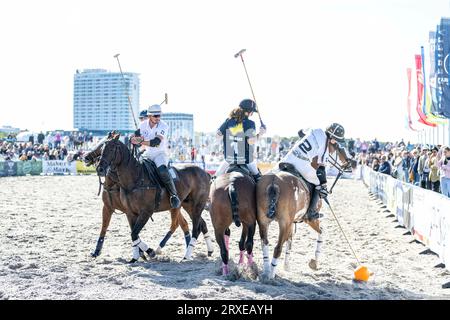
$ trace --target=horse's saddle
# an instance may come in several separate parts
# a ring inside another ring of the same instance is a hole
[[[279,170],[287,172],[297,177],[301,182],[301,183],[305,185],[309,191],[311,193],[315,187],[315,185],[307,181],[293,165],[289,163],[281,162],[279,164]]]
[[[145,158],[141,158],[141,162],[144,166],[144,172],[146,173],[150,180],[152,185],[158,186],[162,188],[166,188],[158,173],[157,168],[155,164],[152,160]],[[179,180],[178,170],[177,172],[176,168],[172,167],[169,166],[168,171],[169,169],[169,173],[174,181],[174,182],[178,180]]]
[[[244,175],[244,176],[248,176],[256,185],[256,182],[253,176],[247,166],[248,165],[242,164],[231,164],[227,170],[226,173],[238,172]]]

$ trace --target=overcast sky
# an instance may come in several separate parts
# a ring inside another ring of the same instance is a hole
[[[372,138],[387,140],[415,137],[405,126],[407,84],[406,68],[414,66],[414,54],[419,53],[421,44],[427,46],[428,32],[435,29],[442,16],[450,16],[450,5],[448,0],[363,0],[267,1],[229,0],[225,1],[199,0],[180,1],[96,0],[35,1],[17,0],[0,2],[0,32],[1,36],[0,65],[1,77],[0,124],[29,129],[73,129],[73,75],[77,69],[96,68],[119,71],[113,55],[119,52],[123,71],[140,73],[141,87],[140,109],[163,100],[165,91],[169,96],[169,103],[162,111],[194,113],[195,131],[215,131],[231,110],[244,98],[252,97],[241,61],[233,57],[236,52],[245,47],[244,57],[262,117],[268,128],[268,135],[294,136],[301,127],[324,127],[332,121],[343,124],[349,137]]]

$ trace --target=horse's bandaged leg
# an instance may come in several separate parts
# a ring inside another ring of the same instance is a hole
[[[95,251],[92,254],[93,257],[96,257],[100,255],[103,245],[105,237],[99,237],[97,243]]]
[[[186,253],[184,259],[190,260],[192,255],[193,250],[196,244],[197,240],[196,238],[191,238],[190,244],[189,245],[186,250]]]
[[[250,266],[254,263],[253,258],[253,253],[249,254],[247,254],[247,259],[248,259],[247,263],[249,267]]]
[[[225,244],[227,251],[229,251],[229,236],[225,235],[224,236]]]
[[[264,243],[262,243],[263,255],[263,272],[264,274],[268,274],[270,272],[269,255],[269,247],[268,245],[264,245]]]
[[[159,249],[160,247],[161,249],[165,246],[167,242],[170,238],[172,236],[172,232],[170,231],[168,231],[164,238],[162,240],[159,245]]]
[[[135,241],[135,242],[139,240],[139,244],[138,242],[137,245],[142,251],[146,252],[149,248],[147,244],[143,241],[139,239]]]
[[[290,257],[291,246],[292,244],[292,240],[288,240],[286,243],[286,249],[285,247],[286,254],[285,252],[284,269],[287,271],[289,271],[290,267],[289,261]]]
[[[213,252],[213,246],[210,235],[207,233],[205,233],[204,236],[205,242],[207,247],[208,255],[209,256],[211,256]]]
[[[241,251],[240,252],[239,264],[243,264],[244,262],[244,256],[245,250]]]
[[[227,276],[229,273],[229,269],[227,264],[222,263],[222,274],[223,276]]]
[[[186,247],[188,247],[191,240],[190,232],[188,231],[187,231],[184,236],[185,237]]]
[[[140,258],[140,252],[138,244],[140,241],[140,239],[136,239],[138,240],[133,241],[132,246],[133,256],[133,260],[137,260],[136,261]]]
[[[276,272],[276,268],[278,264],[278,260],[277,258],[273,258],[272,261],[271,266],[271,270],[270,277],[272,280],[275,276]]]
[[[323,232],[321,233],[319,233],[317,238],[315,254],[315,260],[318,261],[321,254],[321,252],[323,241]]]

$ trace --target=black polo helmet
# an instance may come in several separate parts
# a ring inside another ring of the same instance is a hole
[[[257,112],[256,105],[256,104],[253,100],[249,99],[245,99],[240,102],[239,107],[245,111],[250,112]]]
[[[336,140],[337,142],[342,143],[346,140],[344,140],[345,131],[342,125],[341,125],[337,123],[334,123],[332,124],[326,128],[326,132],[329,137]]]

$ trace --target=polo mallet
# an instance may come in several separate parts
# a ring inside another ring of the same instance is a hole
[[[131,99],[128,93],[129,92],[126,92],[128,100],[129,106],[132,116],[135,126],[136,130],[138,127],[132,107],[131,100]],[[119,66],[120,71],[124,85],[125,90],[126,88],[126,83],[124,75],[122,71],[121,65],[118,56],[119,58],[120,53],[119,53],[115,55],[114,54],[114,58],[116,58]]]
[[[359,266],[354,272],[354,274],[355,280],[364,281],[368,281],[369,277],[374,273],[369,273],[368,269],[366,266],[362,266],[360,261],[357,256],[346,235],[343,229],[340,224],[338,219],[333,210],[326,196],[323,199],[327,204],[334,217],[350,248],[359,265]]]
[[[236,59],[239,55],[243,64],[244,68],[247,78],[252,94],[254,100],[256,105],[256,110],[258,114],[260,122],[261,127],[265,127],[264,123],[262,122],[259,110],[258,105],[256,102],[255,94],[254,93],[250,80],[245,64],[242,54],[247,50],[245,49],[243,49],[234,55],[234,56]]]
[[[168,104],[168,95],[169,94],[165,93],[165,99],[159,104],[162,105],[163,103]]]
[[[135,132],[135,136],[140,136],[139,128],[137,124],[135,116],[133,110],[131,102],[131,99],[127,91],[126,93],[130,110],[132,115],[133,121],[135,125],[136,130]],[[116,58],[118,63],[124,86],[125,91],[126,89],[126,83],[124,75],[122,71],[121,65],[118,56],[119,58],[120,53],[117,54],[113,56]],[[133,144],[132,150],[132,154],[134,154],[135,158],[138,159],[138,149],[135,144],[134,146]]]

